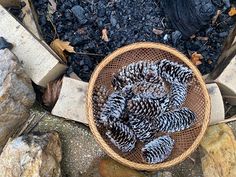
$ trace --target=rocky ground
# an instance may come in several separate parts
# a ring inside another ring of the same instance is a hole
[[[70,121],[67,121],[61,118],[54,116],[50,115],[46,115],[33,130],[34,131],[46,132],[54,130],[58,132],[60,136],[62,144],[62,161],[61,165],[62,169],[62,173],[64,177],[100,177],[99,173],[105,174],[105,177],[112,177],[108,175],[113,173],[113,168],[118,169],[117,175],[113,177],[120,177],[118,174],[123,174],[124,172],[128,174],[134,174],[134,177],[145,177],[143,176],[152,177],[190,177],[195,176],[199,177],[203,176],[200,157],[201,157],[199,150],[194,153],[182,163],[174,167],[160,171],[156,172],[149,173],[145,172],[138,172],[122,166],[118,164],[111,159],[107,157],[103,151],[96,142],[93,137],[93,136],[89,130],[89,128],[81,124]],[[45,112],[39,105],[35,105],[32,112],[39,116],[45,113]],[[235,134],[236,132],[236,123],[234,124],[235,128]],[[122,177],[126,177],[125,175]]]
[[[196,24],[186,24],[189,26],[193,26],[201,30],[191,36],[183,36],[181,32],[175,29],[172,25],[167,14],[165,14],[161,5],[161,1],[151,0],[143,0],[131,1],[133,0],[119,1],[96,0],[90,1],[62,0],[53,1],[51,0],[34,0],[33,2],[37,12],[39,24],[45,41],[49,44],[56,38],[60,38],[62,40],[71,42],[71,46],[75,47],[76,54],[71,54],[68,61],[69,68],[67,72],[68,74],[74,71],[83,81],[88,81],[92,72],[96,66],[101,60],[105,56],[120,47],[132,43],[142,41],[148,41],[164,43],[175,47],[191,58],[192,53],[197,52],[203,56],[202,64],[198,66],[203,74],[209,73],[213,69],[221,51],[223,43],[236,19],[231,18],[228,14],[231,5],[229,0],[225,1],[221,0],[214,0],[212,5],[213,13],[205,15],[207,22],[202,26],[196,20]],[[217,9],[219,13],[215,21],[212,21],[213,14],[216,14]],[[175,7],[170,7],[170,11],[176,11]],[[184,12],[193,16],[196,13]],[[203,0],[207,3],[210,0]],[[204,18],[199,19],[204,21]]]

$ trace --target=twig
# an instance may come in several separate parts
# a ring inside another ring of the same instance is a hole
[[[231,122],[236,121],[236,115],[235,115],[232,117],[219,122],[218,124],[223,123],[227,123]]]
[[[106,55],[93,53],[81,52],[76,52],[77,55],[85,55],[98,56],[104,57]]]
[[[225,112],[225,115],[230,111],[233,106],[231,104]]]

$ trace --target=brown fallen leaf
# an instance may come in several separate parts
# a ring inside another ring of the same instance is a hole
[[[51,42],[50,46],[62,59],[65,63],[67,62],[67,58],[64,52],[65,51],[69,52],[70,53],[76,53],[73,46],[70,46],[70,42],[66,41],[63,41],[59,39],[55,39],[55,40]]]
[[[163,30],[157,29],[154,28],[153,31],[154,34],[159,35],[163,34],[165,32]]]
[[[212,19],[212,24],[215,24],[218,18],[221,13],[221,10],[217,10],[216,14]]]
[[[58,80],[57,80],[53,82],[48,83],[45,91],[42,97],[44,105],[51,109],[53,108],[57,101],[59,96],[62,85],[62,80],[60,79]]]
[[[109,42],[108,33],[108,31],[105,27],[102,31],[102,40],[106,41],[104,42]]]
[[[232,7],[228,13],[229,16],[235,16],[236,14],[236,7]]]
[[[201,64],[203,63],[199,60],[201,60],[203,59],[203,56],[200,54],[196,52],[194,52],[191,56],[191,60],[193,64],[197,66]]]

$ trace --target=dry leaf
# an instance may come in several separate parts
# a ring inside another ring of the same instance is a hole
[[[51,15],[56,12],[57,8],[57,2],[56,4],[55,0],[49,0],[48,9],[48,13]]]
[[[198,52],[194,52],[191,57],[191,60],[193,64],[197,66],[201,64],[203,63],[199,60],[201,60],[203,59],[203,56],[202,55],[197,53]]]
[[[103,29],[102,32],[102,40],[106,41],[104,42],[109,42],[108,33],[107,29]]]
[[[231,129],[227,124],[217,124],[219,125],[210,126],[206,132],[201,142],[201,145],[204,151],[203,151],[205,155],[201,160],[201,161],[204,177],[235,177],[236,175],[236,170],[235,166],[236,162],[236,144],[235,137],[232,130]]]
[[[50,45],[51,48],[62,58],[64,62],[67,62],[67,59],[65,53],[64,55],[64,51],[66,51],[72,53],[76,53],[73,46],[70,46],[70,42],[66,41],[63,41],[59,39],[55,39]]]
[[[221,10],[217,10],[216,14],[212,19],[212,24],[215,24],[218,18],[221,13]]]
[[[153,31],[154,34],[159,35],[163,34],[165,32],[163,30],[157,29],[154,28]]]
[[[62,80],[60,79],[61,80],[57,80],[53,82],[48,83],[45,91],[42,97],[44,105],[52,109],[56,103],[58,99],[60,92],[62,84]]]
[[[233,16],[236,15],[236,8],[234,7],[232,7],[229,12],[229,14],[228,12],[229,16]]]

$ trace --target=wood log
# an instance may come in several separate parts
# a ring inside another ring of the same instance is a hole
[[[52,114],[61,117],[65,118],[69,120],[73,120],[87,125],[88,124],[86,112],[86,95],[88,83],[78,80],[66,77],[64,77],[62,81],[62,85],[60,94],[58,99],[52,111]]]
[[[46,47],[47,45],[40,41],[31,33],[25,28],[5,9],[0,5],[0,36],[4,37],[8,42],[12,43],[14,47],[13,47],[12,51],[18,58],[21,62],[26,72],[35,83],[40,86],[45,87],[47,83],[54,80],[66,70],[66,65],[60,64],[58,56],[53,53]]]

